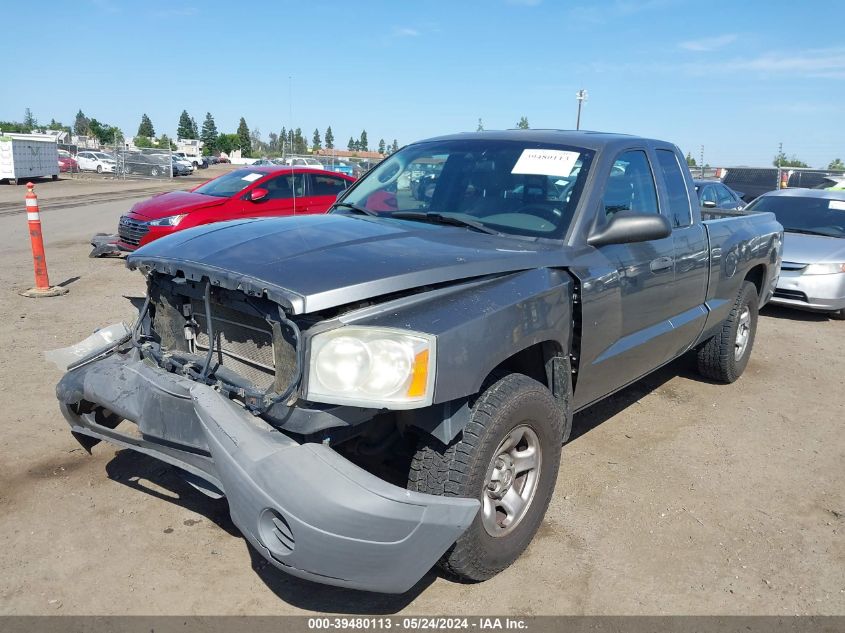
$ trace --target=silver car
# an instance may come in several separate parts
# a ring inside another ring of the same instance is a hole
[[[745,209],[749,212],[773,212],[784,227],[784,248],[780,277],[771,303],[807,310],[828,313],[831,318],[845,320],[845,191],[802,189],[785,189],[771,192],[759,197]]]

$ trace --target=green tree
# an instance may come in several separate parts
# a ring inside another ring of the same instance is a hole
[[[200,133],[198,127],[194,118],[190,116],[191,130],[192,136],[189,138],[196,139],[200,139]]]
[[[137,137],[142,137],[151,138],[155,137],[155,133],[153,125],[150,119],[145,112],[142,116],[137,133]]]
[[[479,117],[476,131],[479,132],[484,131],[484,128],[483,123],[481,118]]]
[[[207,112],[201,131],[200,138],[203,143],[203,155],[209,155],[217,149],[216,145],[218,136],[218,131],[213,117],[210,112]]]
[[[313,133],[312,140],[312,150],[315,152],[322,148],[322,143],[320,133],[318,129],[315,129]]]
[[[103,145],[113,145],[122,142],[124,137],[120,129],[115,126],[108,125],[92,118],[89,122],[90,135],[97,139]]]
[[[240,137],[236,134],[219,134],[216,143],[217,149],[221,152],[228,154],[230,154],[240,146]]]
[[[368,146],[368,142],[366,130],[362,130],[359,141],[358,149],[365,152],[369,150]]]
[[[686,162],[689,167],[696,167],[697,165],[696,161],[694,157],[692,157],[690,152],[688,152],[686,156]]]
[[[302,132],[301,128],[297,127],[293,134],[292,145],[294,154],[304,154],[308,152],[308,145],[307,141]]]
[[[327,149],[334,149],[334,136],[332,131],[331,126],[328,126],[325,133],[325,145]]]
[[[290,147],[288,141],[288,134],[286,128],[283,126],[279,135],[279,149],[283,155],[290,153]]]
[[[243,157],[251,157],[251,141],[249,128],[244,118],[241,116],[236,133],[238,138],[238,145],[240,146]]]
[[[26,108],[25,111],[23,123],[24,126],[31,129],[37,127],[38,123],[30,108]]]
[[[174,150],[176,149],[176,145],[172,141],[166,134],[162,134],[156,142],[158,147],[163,149]]]
[[[279,146],[279,141],[278,143],[279,136],[274,132],[270,132],[268,135],[268,146],[270,151],[274,153],[278,152]]]
[[[78,135],[83,136],[90,135],[90,122],[89,120],[80,109],[76,115],[73,127],[73,132]]]
[[[358,147],[358,144],[353,137],[350,137],[348,142],[348,146],[347,147],[348,151],[357,151]]]
[[[134,137],[133,142],[134,145],[139,148],[149,148],[154,147],[153,143],[150,137],[146,136],[139,136]]]
[[[396,139],[394,139],[391,148],[391,153],[396,153],[394,152],[398,151],[399,147],[398,143]]]
[[[838,170],[840,171],[845,170],[845,164],[838,157],[828,164],[827,169],[832,170]]]
[[[527,117],[523,116],[522,116],[517,124],[517,128],[520,129],[529,129],[529,125]]]
[[[381,154],[383,155],[386,151],[386,147],[384,139],[383,138],[379,140],[378,148],[377,151]]]
[[[805,168],[809,166],[806,163],[797,158],[797,156],[787,157],[784,152],[780,151],[773,159],[773,165],[777,167],[792,167]]]
[[[177,128],[177,139],[187,139],[196,138],[193,134],[193,129],[194,125],[190,116],[185,109],[183,110],[180,116]]]

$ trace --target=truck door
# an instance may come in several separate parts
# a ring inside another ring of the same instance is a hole
[[[667,306],[671,301],[674,272],[674,253],[673,236],[662,239],[638,243],[605,245],[597,248],[612,272],[609,279],[603,283],[612,289],[603,293],[607,298],[594,305],[584,305],[584,336],[575,406],[581,407],[629,383],[660,365],[669,354],[672,327]],[[660,213],[654,174],[646,151],[642,149],[626,150],[618,155],[607,178],[600,213],[609,216],[624,210],[647,213]],[[601,332],[590,339],[590,325],[600,321],[602,325],[594,330]]]
[[[700,213],[693,213],[692,204],[699,204],[692,185],[685,176],[685,170],[681,167],[677,153],[670,149],[655,149],[657,169],[663,189],[669,218],[673,227],[673,242],[675,254],[675,270],[672,290],[666,306],[673,328],[670,335],[671,343],[666,360],[676,357],[688,349],[692,342],[696,340],[704,327],[707,313],[704,303],[706,298],[709,255],[707,236],[703,225],[698,220]]]

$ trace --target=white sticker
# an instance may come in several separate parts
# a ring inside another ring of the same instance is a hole
[[[574,166],[581,153],[572,151],[541,149],[525,149],[511,171],[512,174],[531,174],[564,177],[569,177]]]
[[[835,200],[829,200],[829,209],[836,210],[845,210],[845,201]]]
[[[258,179],[262,178],[265,174],[255,173],[251,173],[242,177],[242,180],[248,182],[253,182]]]

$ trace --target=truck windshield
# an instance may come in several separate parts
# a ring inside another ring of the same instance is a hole
[[[231,197],[243,190],[257,180],[266,176],[267,174],[262,172],[248,169],[238,169],[208,182],[193,190],[196,193],[217,197]]]
[[[388,217],[398,212],[399,216],[411,217],[408,213],[453,217],[484,225],[493,231],[523,236],[559,239],[565,234],[572,220],[594,152],[583,148],[543,143],[506,140],[467,139],[427,142],[411,145],[390,156],[374,168],[343,199],[344,203]],[[336,213],[348,212],[349,207],[337,207]]]
[[[841,238],[845,237],[845,194],[839,199],[820,197],[778,196],[763,196],[756,199],[745,210],[749,212],[772,212],[783,226],[786,232],[791,232],[822,235]]]

